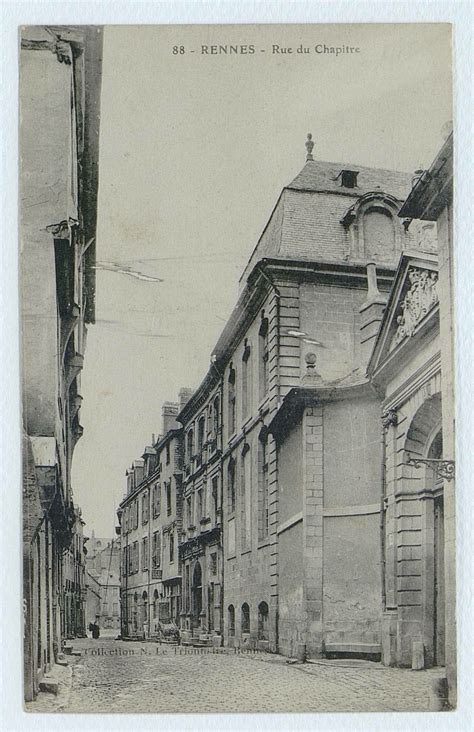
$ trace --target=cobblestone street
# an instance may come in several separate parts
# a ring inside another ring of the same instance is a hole
[[[81,657],[72,657],[72,683],[61,684],[59,696],[41,693],[36,701],[27,705],[28,711],[87,712],[172,713],[255,712],[343,712],[428,711],[431,679],[442,674],[440,669],[419,672],[385,667],[379,664],[362,661],[324,661],[302,665],[288,664],[283,657],[260,653],[236,653],[229,649],[197,649],[147,643],[117,641],[107,638],[74,640],[74,649],[82,652]],[[65,678],[70,678],[71,669],[65,669]]]

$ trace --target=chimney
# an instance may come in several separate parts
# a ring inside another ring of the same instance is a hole
[[[163,430],[163,434],[166,435],[170,430],[179,428],[180,426],[176,420],[179,410],[179,404],[172,402],[165,402],[162,407]]]
[[[361,319],[360,330],[361,356],[361,365],[365,369],[368,363],[380,326],[387,301],[386,297],[378,291],[376,267],[374,262],[367,263],[367,275],[368,287],[367,298],[360,308]]]
[[[179,397],[179,411],[181,411],[194,394],[194,390],[188,387],[184,387],[180,389],[178,397]]]

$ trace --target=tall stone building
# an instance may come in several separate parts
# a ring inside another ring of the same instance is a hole
[[[366,375],[366,367],[401,252],[413,243],[417,235],[403,226],[396,213],[410,188],[410,175],[395,172],[313,161],[311,138],[307,141],[308,159],[302,171],[283,191],[244,272],[240,299],[213,353],[224,377],[224,439],[223,458],[224,502],[224,632],[227,643],[262,647],[294,656],[300,645],[313,658],[326,653],[381,654],[381,600],[380,479],[381,470],[380,399]]]
[[[122,552],[121,575],[121,633],[123,638],[140,638],[159,637],[171,630],[178,631],[181,608],[181,568],[178,547],[182,534],[182,430],[176,419],[180,404],[167,402],[163,406],[163,435],[146,447],[141,459],[135,460],[126,475],[127,485],[126,494],[118,509]]]
[[[113,539],[98,537],[92,531],[92,536],[87,541],[86,574],[85,578],[86,588],[86,628],[91,623],[96,622],[101,629],[113,629],[119,632],[120,628],[120,570],[121,554],[119,537]]]
[[[87,326],[94,321],[96,212],[97,208],[99,119],[102,43],[101,27],[26,27],[21,32],[20,74],[20,216],[22,360],[23,444],[23,564],[24,620],[24,687],[26,700],[34,699],[40,678],[54,663],[66,625],[62,555],[71,545],[76,519],[71,486],[71,464],[74,447],[82,432],[79,415],[81,406],[80,377],[84,356]]]

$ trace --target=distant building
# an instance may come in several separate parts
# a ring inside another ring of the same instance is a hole
[[[85,523],[82,518],[82,512],[78,505],[74,505],[74,512],[75,520],[73,525],[71,542],[63,557],[63,580],[64,626],[62,630],[63,637],[70,639],[77,637],[86,637],[86,620],[85,616],[86,596],[86,557],[85,540],[83,529]]]
[[[178,548],[182,535],[182,474],[183,446],[182,429],[176,420],[180,404],[167,402],[163,406],[163,435],[146,448],[141,459],[135,460],[127,473],[127,489],[118,511],[120,526],[122,554],[121,573],[121,588],[122,636],[126,638],[142,638],[157,637],[179,627],[181,607],[181,565]]]
[[[71,464],[74,448],[83,431],[79,418],[81,402],[80,375],[84,359],[87,326],[94,322],[96,213],[97,209],[99,118],[102,42],[102,29],[98,27],[48,27],[24,27],[21,32],[20,75],[20,238],[22,370],[23,437],[23,586],[24,608],[24,688],[26,701],[34,698],[42,675],[50,669],[60,650],[66,627],[77,623],[65,603],[62,555],[69,550],[77,524],[71,485]]]
[[[87,541],[86,578],[86,629],[90,623],[96,622],[101,629],[120,629],[120,539],[97,538],[93,531],[91,536]]]

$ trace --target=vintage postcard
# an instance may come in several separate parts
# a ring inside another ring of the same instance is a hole
[[[457,708],[455,536],[452,27],[445,23],[314,25],[34,25],[20,28],[20,187],[21,353],[23,440],[23,661],[25,706],[29,712],[116,713],[434,712]]]

